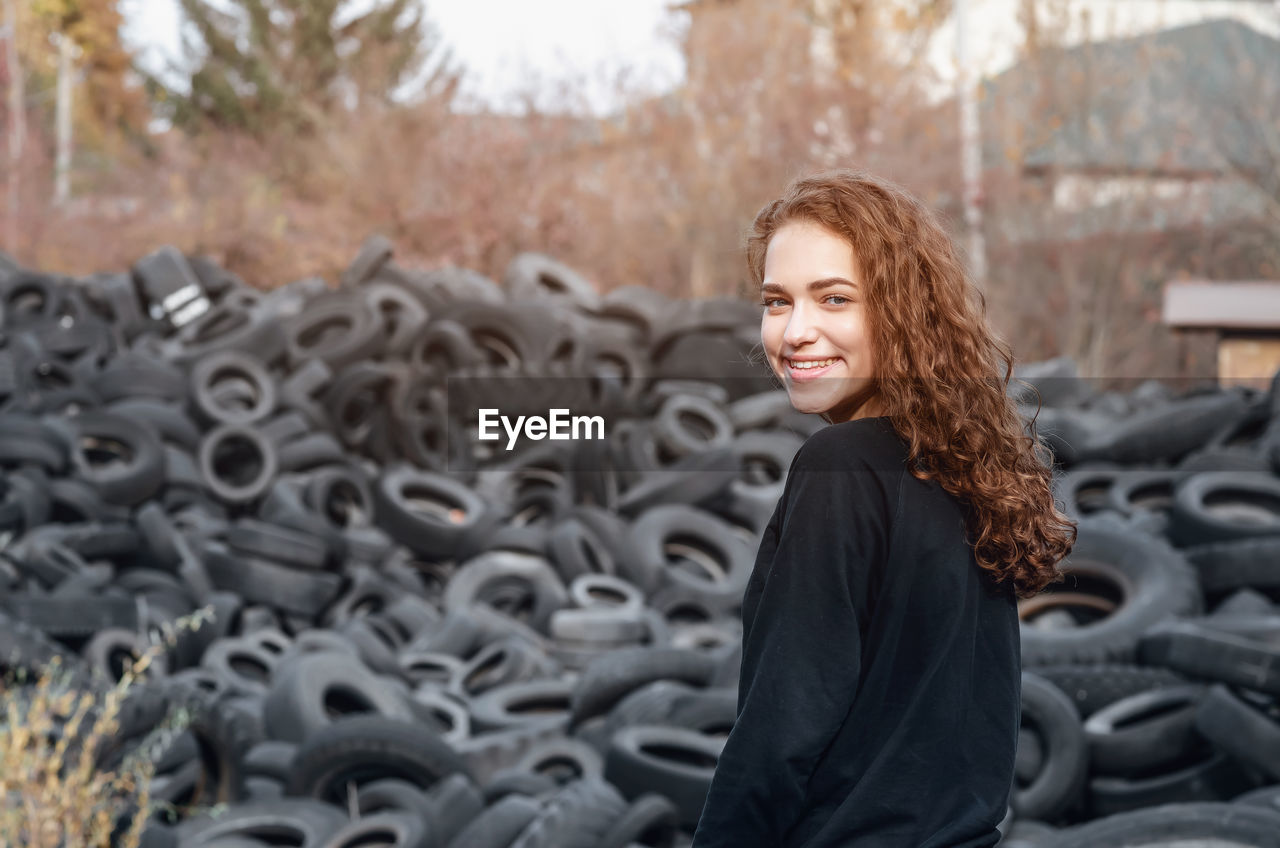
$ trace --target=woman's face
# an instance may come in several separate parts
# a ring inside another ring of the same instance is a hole
[[[850,242],[820,225],[805,221],[794,221],[781,226],[771,238],[766,253],[762,291],[763,313],[761,327],[762,343],[774,373],[782,380],[793,406],[801,412],[823,414],[833,423],[876,414],[865,405],[853,409],[856,400],[874,374],[870,343],[866,329],[865,289]]]

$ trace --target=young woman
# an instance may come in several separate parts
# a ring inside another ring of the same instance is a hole
[[[864,173],[840,170],[798,180],[758,214],[747,242],[747,263],[761,292],[763,352],[798,410],[822,415],[829,423],[800,448],[762,542],[743,602],[743,646],[737,720],[723,748],[693,842],[693,848],[973,848],[996,845],[1011,790],[1020,712],[1020,645],[1016,602],[1063,578],[1056,566],[1075,543],[1075,526],[1053,506],[1050,468],[1005,393],[1013,366],[1009,347],[995,338],[982,317],[985,302],[969,281],[952,242],[930,212],[899,188]]]

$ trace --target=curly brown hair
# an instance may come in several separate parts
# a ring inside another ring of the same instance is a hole
[[[1029,433],[1007,390],[1013,369],[1012,348],[993,334],[985,319],[986,297],[972,284],[953,242],[935,216],[902,188],[862,171],[839,169],[797,179],[758,213],[746,242],[747,261],[757,287],[762,284],[768,242],[782,225],[796,220],[819,224],[850,241],[867,290],[867,325],[875,364],[869,391],[909,447],[908,464],[916,479],[935,479],[966,506],[968,534],[978,562],[1000,584],[1011,580],[1018,597],[1028,598],[1064,578],[1057,565],[1071,551],[1076,541],[1077,525],[1056,507],[1051,489],[1052,473],[1048,451],[1035,434],[1033,419]]]

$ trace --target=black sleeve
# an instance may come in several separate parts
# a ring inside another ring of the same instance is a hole
[[[786,485],[773,563],[757,563],[757,568],[770,567],[743,650],[738,717],[723,748],[692,844],[693,848],[779,846],[803,813],[809,777],[849,714],[858,691],[861,645],[860,627],[869,617],[868,589],[872,569],[883,569],[890,520],[886,496],[876,471],[856,457],[840,456],[838,472],[825,452],[807,444],[796,457]]]

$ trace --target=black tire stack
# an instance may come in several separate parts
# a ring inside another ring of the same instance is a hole
[[[1148,380],[1128,393],[1092,392],[1060,362],[1029,366],[1029,381],[1059,404],[1042,410],[1037,425],[1057,459],[1056,496],[1079,523],[1079,543],[1063,566],[1067,580],[1022,605],[1024,680],[1023,726],[1007,844],[1042,846],[1196,844],[1280,844],[1275,815],[1280,813],[1280,613],[1276,583],[1280,559],[1280,373],[1267,391],[1199,388],[1176,397],[1166,386]]]
[[[823,422],[793,412],[756,359],[756,310],[732,299],[684,302],[631,286],[600,295],[588,280],[544,255],[521,254],[499,284],[460,268],[417,273],[395,266],[385,240],[371,239],[335,288],[310,278],[261,294],[211,263],[162,248],[125,273],[72,278],[15,269],[0,280],[0,664],[30,668],[64,653],[86,686],[109,680],[172,620],[208,605],[214,618],[182,634],[130,703],[107,763],[181,704],[194,718],[161,756],[152,795],[177,807],[179,821],[156,820],[147,837],[155,845],[686,846],[735,710],[742,588],[795,448]],[[1010,814],[1003,845],[1130,845],[1135,835],[1234,838],[1239,845],[1275,845],[1280,833],[1280,390],[1172,393],[1148,383],[1128,395],[1090,392],[1058,361],[1025,372],[1047,400],[1036,425],[1058,460],[1059,497],[1082,522],[1066,583],[1024,605],[1024,722]],[[459,399],[533,411],[584,404],[608,411],[609,438],[478,454],[449,410]]]

